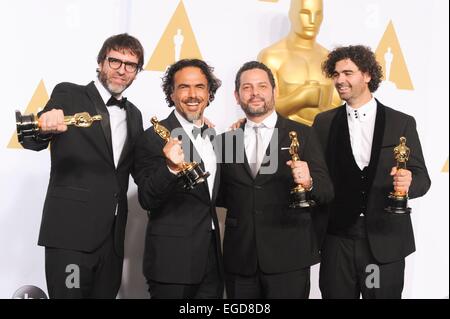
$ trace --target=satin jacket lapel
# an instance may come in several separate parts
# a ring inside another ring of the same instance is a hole
[[[285,119],[278,114],[277,120],[271,140],[265,152],[264,158],[261,166],[270,166],[271,150],[271,145],[277,146],[273,150],[277,152],[276,154],[278,162],[278,166],[283,164],[280,157],[281,153],[280,149],[282,145],[290,145],[289,135],[285,127]],[[270,179],[273,174],[260,174],[259,172],[255,179],[259,183],[264,183],[266,179]],[[277,131],[277,134],[274,133]],[[275,170],[278,171],[278,168]]]
[[[236,135],[233,140],[233,147],[234,155],[233,162],[236,164],[240,164],[240,163],[236,163],[237,157],[238,159],[237,153],[242,150],[237,150],[237,146],[240,145],[244,146],[243,153],[244,151],[244,163],[241,163],[245,171],[246,171],[250,178],[251,179],[253,180],[253,178],[248,159],[245,150],[245,144],[244,140],[245,130],[246,118],[245,121],[241,124],[239,129],[241,129],[243,133],[241,134]],[[237,142],[237,138],[241,138],[241,140]],[[225,158],[225,154],[223,154],[224,159]]]
[[[112,144],[111,131],[109,114],[103,101],[100,95],[93,82],[90,82],[87,87],[87,92],[94,105],[96,114],[100,114],[102,117],[101,124],[104,135],[105,140],[109,154],[109,158],[112,164],[114,165],[113,153],[112,148]]]
[[[345,106],[341,106],[331,121],[330,128],[328,135],[328,141],[326,147],[325,153],[326,161],[332,181],[336,181],[336,154],[341,151],[338,149],[343,147],[337,143],[338,136],[340,136],[339,132],[343,132],[348,134],[348,127],[346,117]]]
[[[132,142],[134,138],[137,133],[137,129],[136,125],[138,121],[135,116],[135,112],[128,106],[126,109],[126,113],[127,119],[126,117],[127,127],[127,137],[122,151],[119,159],[118,166],[120,166],[132,149]]]
[[[216,174],[214,182],[212,198],[212,202],[215,203],[216,197],[217,199],[218,192],[220,185],[220,180],[221,176],[220,171],[220,165],[221,164],[217,163],[216,168]]]
[[[375,124],[373,139],[372,143],[371,156],[369,166],[369,172],[368,174],[369,182],[373,183],[378,165],[381,149],[382,144],[384,136],[388,136],[388,132],[385,131],[386,125],[386,116],[385,107],[376,100],[377,104],[377,110]]]
[[[213,188],[212,189],[213,194],[211,195],[211,199],[213,203],[215,202],[218,192],[220,184],[220,159],[217,155],[217,152],[215,152],[217,164],[216,165],[216,171]],[[212,129],[212,131],[210,135],[212,137],[211,142],[212,146],[215,151],[218,146],[216,145],[217,140],[217,135],[215,129]],[[208,191],[209,193],[209,189],[208,187]]]
[[[191,155],[195,157],[192,157],[197,159],[200,158],[201,160],[199,164],[203,171],[203,172],[207,172],[206,171],[204,163],[196,149],[191,140],[190,139],[190,143],[191,151],[192,149]],[[208,199],[211,199],[212,197],[210,194],[208,184],[204,182],[199,185],[196,186],[200,188],[205,192],[207,193],[208,197]]]
[[[199,164],[203,172],[207,173],[206,172],[205,166],[203,160],[196,149],[192,141],[189,138],[189,143],[191,151],[191,157],[190,162],[191,162],[195,159],[200,159],[200,163]],[[197,186],[198,188],[203,189],[204,193],[205,191],[209,199],[213,198],[212,197],[210,194],[209,189],[207,182],[205,182],[198,185]]]

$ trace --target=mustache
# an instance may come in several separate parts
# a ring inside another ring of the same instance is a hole
[[[199,103],[203,101],[201,100],[203,99],[190,97],[185,99],[184,98],[183,103]]]
[[[257,101],[261,102],[265,102],[266,101],[265,98],[259,96],[255,96],[251,98],[248,101],[248,103],[251,103]]]

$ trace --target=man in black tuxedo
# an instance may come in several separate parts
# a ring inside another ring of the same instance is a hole
[[[319,240],[314,225],[317,216],[311,208],[290,208],[290,191],[296,184],[300,184],[309,191],[312,199],[319,205],[329,202],[332,198],[333,191],[321,150],[313,130],[307,126],[282,117],[274,111],[274,98],[275,82],[271,70],[261,62],[251,61],[243,65],[236,75],[235,88],[235,98],[246,115],[246,119],[237,130],[221,135],[222,153],[220,199],[217,205],[227,208],[224,241],[224,264],[227,294],[228,298],[308,298],[310,287],[310,266],[319,262]],[[293,130],[298,135],[300,161],[292,161],[289,151],[291,142],[289,134]]]
[[[160,122],[171,134],[172,138],[167,144],[155,131],[153,127],[147,129],[138,140],[135,149],[136,166],[139,201],[142,207],[148,211],[148,223],[146,235],[143,271],[148,283],[150,296],[157,299],[222,298],[223,292],[222,265],[218,222],[215,210],[215,204],[220,176],[215,152],[212,144],[215,134],[213,129],[203,132],[207,128],[204,123],[204,110],[214,99],[215,93],[222,83],[213,75],[213,69],[204,62],[197,59],[186,59],[177,62],[169,67],[163,80],[163,87],[169,107],[175,106],[175,110],[165,119]],[[211,173],[207,179],[190,190],[184,188],[183,181],[176,176],[180,172],[182,161],[199,162],[203,171]],[[182,142],[177,138],[181,136]]]
[[[108,38],[104,43],[98,55],[97,79],[85,86],[68,83],[61,83],[56,85],[44,110],[39,114],[40,132],[36,138],[26,138],[23,147],[38,151],[45,149],[50,145],[51,163],[50,179],[44,207],[39,238],[39,245],[45,246],[45,263],[48,292],[51,298],[115,298],[120,287],[124,252],[124,241],[127,216],[127,194],[129,175],[133,168],[133,145],[137,137],[143,131],[141,112],[122,95],[123,91],[132,84],[143,64],[143,47],[137,39],[127,34],[120,34]],[[90,128],[68,128],[64,123],[64,115],[71,115],[87,111],[90,115],[99,114],[103,117],[100,122],[94,122]]]
[[[415,251],[414,239],[410,215],[390,214],[384,211],[388,204],[388,195],[393,190],[409,193],[409,198],[416,198],[424,195],[430,187],[430,181],[425,164],[414,118],[385,106],[371,95],[378,87],[382,77],[382,70],[370,48],[358,45],[338,48],[329,53],[327,60],[323,64],[323,72],[333,80],[340,96],[346,103],[338,108],[319,114],[313,124],[325,154],[326,160],[335,191],[335,199],[329,206],[329,219],[326,238],[322,250],[322,258],[320,270],[320,287],[323,298],[360,298],[360,293],[365,298],[401,298],[404,279],[405,257]],[[406,169],[397,170],[393,150],[403,135],[411,152]]]

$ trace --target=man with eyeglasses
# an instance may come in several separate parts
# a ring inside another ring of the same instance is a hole
[[[38,113],[41,131],[38,137],[24,141],[24,148],[40,151],[47,148],[50,142],[51,162],[50,180],[44,207],[38,244],[45,247],[46,279],[50,298],[115,298],[120,287],[123,261],[125,229],[127,217],[127,193],[129,178],[134,158],[132,150],[136,138],[143,130],[141,112],[123,96],[123,92],[132,84],[143,65],[143,47],[137,39],[127,34],[120,34],[108,38],[104,43],[98,55],[97,79],[85,86],[68,83],[61,83],[55,86],[50,99],[42,112]],[[87,111],[90,115],[99,114],[103,117],[100,122],[96,122],[88,129],[67,128],[64,122],[64,115],[71,115]]]

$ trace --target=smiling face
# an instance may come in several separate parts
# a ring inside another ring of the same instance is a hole
[[[177,111],[187,120],[196,124],[202,122],[204,109],[209,105],[209,91],[208,82],[206,77],[200,68],[188,66],[176,72],[174,78],[173,93],[172,91],[171,98]]]
[[[236,101],[240,105],[242,109],[251,120],[259,119],[263,119],[272,113],[274,109],[274,89],[271,84],[267,72],[261,69],[255,68],[243,72],[240,77],[240,86],[238,92],[235,92]]]
[[[351,59],[345,59],[337,62],[336,61],[335,70],[332,76],[336,89],[341,99],[347,102],[351,106],[355,108],[361,106],[369,101],[372,96],[368,86],[371,79],[370,75],[366,71],[365,73],[361,72],[356,64]]]
[[[294,32],[301,37],[307,39],[314,39],[317,35],[319,31],[321,24],[323,20],[323,5],[322,0],[291,0],[291,5],[289,15],[293,32]]]
[[[127,50],[119,51],[111,50],[106,54],[106,58],[98,65],[98,77],[100,81],[107,90],[114,96],[120,96],[124,90],[130,86],[136,77],[137,72],[129,72],[125,69],[125,65],[123,62],[138,64],[138,57],[129,51]],[[122,61],[122,65],[117,69],[113,69],[108,61],[108,57]]]

